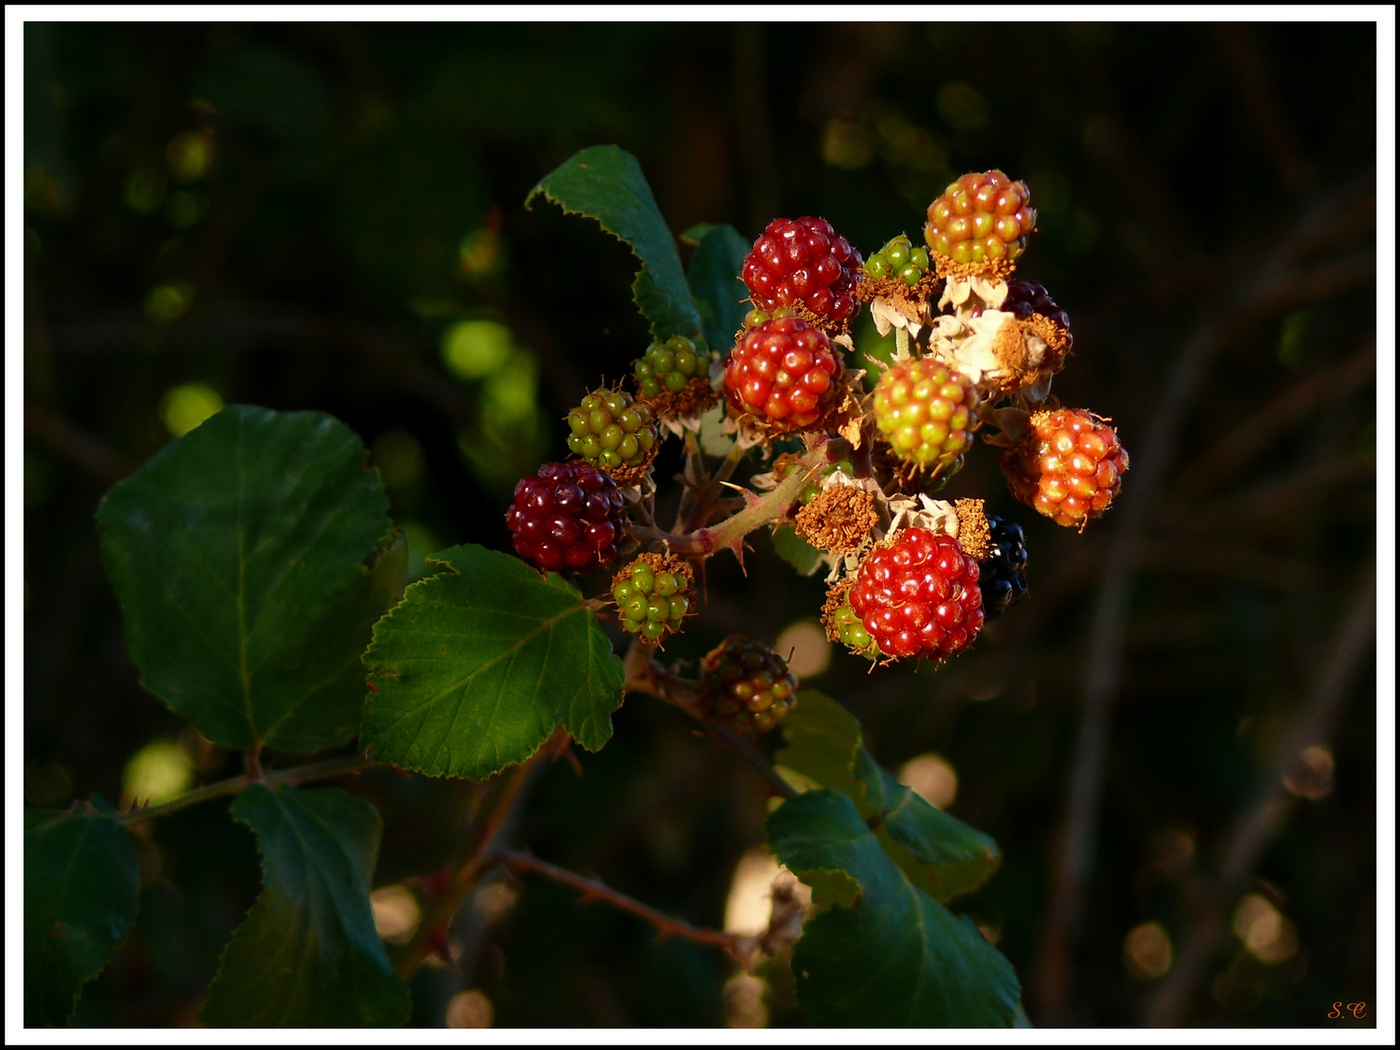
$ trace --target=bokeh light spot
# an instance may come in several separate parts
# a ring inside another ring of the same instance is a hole
[[[157,168],[142,167],[134,170],[129,174],[123,188],[123,198],[128,207],[140,214],[149,214],[157,210],[165,200],[166,192],[166,178]]]
[[[1232,930],[1243,943],[1247,951],[1262,963],[1269,964],[1281,963],[1292,957],[1298,951],[1298,936],[1295,924],[1283,915],[1269,899],[1261,894],[1248,894],[1241,901],[1236,910],[1232,923]]]
[[[145,314],[149,319],[159,322],[172,322],[187,312],[193,301],[194,288],[186,282],[173,282],[159,285],[152,289],[148,295],[145,304]]]
[[[186,183],[196,181],[208,171],[213,155],[212,137],[200,132],[191,131],[176,135],[169,142],[166,152],[167,166],[173,178],[177,181]]]
[[[449,327],[443,337],[441,349],[444,365],[456,376],[463,379],[480,379],[500,368],[512,355],[512,339],[510,330],[503,325],[489,320],[460,321]]]
[[[376,930],[382,940],[395,944],[406,943],[417,929],[421,919],[421,911],[415,895],[401,883],[378,888],[371,895],[371,904]]]
[[[1288,791],[1298,797],[1309,800],[1319,800],[1330,794],[1333,789],[1335,765],[1333,754],[1326,746],[1312,744],[1301,752],[1293,769],[1284,776],[1283,782]]]
[[[181,795],[191,787],[194,777],[194,764],[186,750],[175,740],[159,739],[149,743],[139,750],[127,763],[124,770],[122,796],[124,805],[159,805]]]
[[[911,759],[900,768],[897,780],[909,787],[932,805],[941,809],[951,805],[957,794],[958,780],[954,767],[940,755],[930,752]]]
[[[446,1027],[451,1028],[491,1028],[494,1020],[494,1008],[489,998],[482,991],[473,989],[457,993],[449,1001],[446,1011]]]
[[[786,660],[791,671],[801,679],[816,676],[827,670],[831,660],[832,647],[821,625],[809,620],[801,620],[790,625],[779,635],[773,649]]]
[[[1131,976],[1139,980],[1154,980],[1163,976],[1170,970],[1173,960],[1172,944],[1169,935],[1161,924],[1156,922],[1145,922],[1130,930],[1123,944],[1122,955],[1123,964]]]
[[[172,436],[178,439],[224,408],[223,398],[213,388],[204,383],[194,382],[172,388],[163,395],[159,410],[160,417]]]

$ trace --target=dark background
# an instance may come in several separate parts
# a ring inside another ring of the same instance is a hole
[[[515,478],[564,453],[562,415],[599,376],[619,377],[649,338],[629,299],[632,257],[589,222],[522,201],[537,180],[580,147],[612,141],[637,154],[672,230],[727,220],[750,238],[774,215],[822,214],[867,254],[900,230],[918,237],[925,205],[958,173],[997,167],[1030,182],[1041,220],[1020,273],[1045,283],[1074,320],[1075,351],[1055,393],[1113,419],[1134,460],[1118,508],[1079,536],[1012,502],[988,449],[977,449],[948,492],[980,496],[1027,527],[1032,595],[947,667],[876,671],[840,653],[813,683],[855,711],[887,767],[935,750],[957,770],[956,815],[996,836],[1006,859],[991,883],[963,903],[1015,963],[1036,1025],[1330,1026],[1331,1003],[1375,999],[1375,682],[1367,617],[1375,549],[1375,28],[1371,25],[668,25],[29,25],[25,28],[25,749],[27,802],[52,807],[98,792],[117,801],[130,756],[183,726],[138,685],[96,545],[92,513],[104,490],[170,439],[168,391],[201,382],[227,401],[334,413],[370,443],[416,556],[461,542],[509,549],[502,517]],[[548,773],[518,833],[537,852],[702,925],[719,925],[735,861],[761,840],[764,785],[738,758],[695,738],[680,714],[634,696],[603,753]],[[459,967],[419,974],[415,1023],[438,1025],[453,991],[483,988],[503,1025],[708,1025],[722,1023],[727,961],[711,949],[653,939],[644,925],[533,879],[500,919],[458,929]],[[168,818],[142,840],[143,906],[136,930],[79,1005],[80,1025],[189,1024],[225,940],[259,887],[253,838],[216,802]],[[732,629],[763,637],[820,609],[821,582],[796,577],[757,535],[744,579],[726,554],[711,565],[706,613],[667,653],[694,659]],[[472,787],[384,773],[345,782],[380,805],[387,825],[377,885],[433,870],[448,853]],[[1230,925],[1243,894],[1261,895],[1293,926],[1297,949],[1270,963],[1251,953]],[[444,340],[464,332],[510,334],[495,372],[466,378],[448,367]],[[1124,961],[1128,932],[1151,921],[1171,938],[1173,968],[1152,980]],[[235,772],[235,759],[184,736],[205,780]],[[1280,764],[1308,744],[1326,748],[1327,761],[1279,786]],[[779,982],[772,995],[773,1024],[804,1024]]]

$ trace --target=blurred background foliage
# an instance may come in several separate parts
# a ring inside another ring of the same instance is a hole
[[[92,513],[107,486],[227,402],[330,411],[365,437],[421,576],[426,553],[459,542],[509,549],[502,514],[516,478],[564,452],[562,416],[599,377],[620,378],[648,340],[628,295],[633,259],[591,224],[522,200],[540,177],[581,146],[612,141],[637,154],[673,230],[727,220],[751,238],[773,215],[822,214],[866,253],[900,230],[918,237],[925,205],[960,172],[997,167],[1030,182],[1041,220],[1021,272],[1047,285],[1075,323],[1075,354],[1055,393],[1113,419],[1134,459],[1120,508],[1078,536],[1011,502],[988,449],[975,452],[948,492],[984,497],[1028,531],[1032,599],[986,629],[975,651],[940,669],[895,667],[871,675],[811,630],[823,585],[794,576],[758,535],[744,576],[726,555],[711,564],[706,614],[666,655],[693,660],[732,630],[780,642],[809,681],[857,713],[881,762],[1002,844],[1003,870],[962,906],[1015,962],[1036,1024],[1326,1026],[1332,1002],[1375,998],[1375,683],[1366,614],[1375,547],[1375,26],[1367,25],[352,25],[27,24],[25,31],[25,792],[29,804],[58,807],[91,794],[158,800],[237,768],[140,689],[98,555]],[[499,881],[478,891],[451,934],[454,964],[419,973],[414,1023],[426,1025],[802,1025],[780,967],[747,979],[711,949],[653,941],[649,928],[547,883]],[[762,910],[764,785],[741,761],[696,739],[680,714],[634,697],[604,752],[551,770],[517,834],[538,853],[702,925]],[[222,945],[259,888],[254,840],[215,802],[141,828],[142,908],[138,927],[79,1005],[80,1025],[191,1024]],[[376,773],[345,781],[386,818],[375,900],[385,937],[406,936],[421,890],[395,884],[439,867],[473,802],[474,786]]]

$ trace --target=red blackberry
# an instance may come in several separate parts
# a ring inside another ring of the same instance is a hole
[[[860,254],[822,218],[802,217],[795,220],[776,219],[769,223],[744,261],[741,274],[756,306],[769,310],[781,307],[803,307],[818,320],[842,326],[855,315],[857,304],[852,294],[862,263]]]
[[[977,562],[963,552],[954,538],[935,534],[924,528],[909,528],[901,531],[889,545],[877,548],[862,561],[848,596],[849,603],[885,656],[942,659],[966,649],[975,638],[984,620]]]
[[[621,494],[611,477],[585,462],[545,463],[534,477],[523,478],[516,486],[513,503],[505,517],[517,553],[544,571],[587,570],[611,563],[618,555],[618,545],[625,534],[626,518]]]
[[[980,576],[979,581],[985,618],[989,620],[1000,616],[1006,609],[1026,596],[1028,588],[1025,572],[1028,560],[1023,530],[1016,522],[993,515],[987,515],[991,541],[988,556],[979,561]]]
[[[793,315],[769,320],[746,330],[726,360],[725,385],[729,401],[734,410],[745,411],[766,420],[775,430],[792,431],[808,428],[820,420],[835,398],[835,381],[843,372],[842,362],[825,333]]]
[[[1014,497],[1064,526],[1084,526],[1090,518],[1100,516],[1121,488],[1121,476],[1128,468],[1128,456],[1118,440],[1115,430],[1099,417],[1082,409],[1042,409],[1031,416],[1028,432],[1019,444],[1003,450],[997,457]]]
[[[713,718],[741,732],[765,731],[781,723],[795,706],[798,680],[791,672],[782,657],[767,646],[740,635],[731,635],[703,659],[703,675],[706,703]]]
[[[1036,211],[1029,205],[1030,191],[1024,182],[1013,182],[1000,170],[984,173],[968,173],[949,185],[944,193],[929,205],[924,234],[940,275],[955,274],[1003,277],[1010,273],[1036,224]]]

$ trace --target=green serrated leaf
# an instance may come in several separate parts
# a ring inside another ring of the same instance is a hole
[[[136,855],[128,832],[111,817],[88,806],[62,813],[25,809],[24,814],[24,1023],[26,1027],[64,1026],[71,1021],[82,986],[101,972],[111,955],[129,931],[137,913],[139,880]]]
[[[808,576],[813,575],[822,564],[822,552],[802,539],[791,526],[783,526],[773,530],[772,539],[775,552],[786,561],[801,575]]]
[[[599,750],[612,734],[611,713],[621,705],[622,664],[578,589],[554,573],[545,579],[519,559],[477,546],[460,546],[442,552],[432,558],[450,570],[409,586],[402,603],[375,626],[373,641],[364,657],[372,692],[365,699],[361,742],[378,760],[431,775],[482,779],[530,757],[559,724],[589,750]]]
[[[694,339],[702,334],[702,324],[682,268],[676,243],[660,212],[650,188],[635,157],[613,144],[583,149],[543,178],[525,199],[526,207],[539,193],[563,208],[565,212],[596,219],[605,231],[627,243],[642,264],[632,287],[634,300],[649,323],[654,337],[663,340],[677,334]]]
[[[367,467],[365,446],[348,427],[324,413],[284,413],[233,404],[171,444],[108,493],[97,514],[104,562],[122,606],[128,644],[145,686],[214,742],[241,750],[258,741],[286,751],[315,751],[341,744],[355,736],[363,687],[359,655],[369,641],[371,626],[402,588],[404,560],[389,540],[388,502],[377,472]]]
[[[838,790],[851,797],[862,817],[877,825],[876,839],[914,883],[944,902],[978,888],[1000,865],[1000,851],[994,839],[933,806],[878,765],[863,745],[859,722],[838,702],[814,690],[800,691],[797,706],[783,727],[787,745],[773,756],[779,770],[799,792],[816,786]]]
[[[262,854],[264,888],[226,948],[200,1016],[205,1025],[223,1027],[343,1027],[396,1026],[406,1023],[410,1007],[409,991],[390,965],[374,923],[368,892],[383,829],[379,815],[371,804],[335,788],[301,789],[253,784],[240,793],[230,809],[234,818],[252,827]]]
[[[831,871],[843,872],[860,887],[850,905],[834,903],[806,923],[792,959],[799,1003],[814,1025],[828,1027],[1011,1027],[1016,1019],[1020,989],[1010,962],[985,940],[970,919],[957,917],[911,882],[881,847],[849,796],[833,790],[809,791],[779,807],[767,820],[768,842],[778,859],[807,884],[829,885]]]
[[[878,833],[888,852],[911,878],[943,903],[979,888],[998,868],[1002,857],[995,839],[934,806],[882,769],[862,746],[857,759],[857,774],[866,788],[866,806],[884,817]]]
[[[703,322],[705,335],[711,346],[724,351],[733,344],[735,333],[742,327],[748,290],[740,278],[743,261],[750,248],[749,243],[731,226],[702,224],[687,231],[683,236],[698,245],[691,260],[688,280],[694,302]]]

